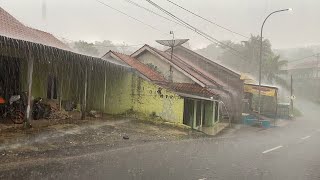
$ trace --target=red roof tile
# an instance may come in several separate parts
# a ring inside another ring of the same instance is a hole
[[[41,38],[42,43],[40,43],[46,45],[50,46],[55,47],[66,50],[71,50],[68,46],[55,37],[51,34],[43,31],[31,28],[30,29],[34,31],[37,36],[38,36],[40,40]]]
[[[202,96],[203,96],[208,98],[213,97],[218,95],[214,92],[206,88],[200,86],[196,84],[184,83],[171,83],[173,84],[168,84],[169,88],[173,90],[174,91],[187,94],[190,94]]]
[[[66,50],[70,50],[70,48],[52,35],[52,34],[48,33],[28,27],[23,24],[7,12],[2,8],[0,6],[0,35],[12,38],[17,39],[28,41],[41,44],[58,48]]]
[[[185,47],[180,45],[180,46],[175,47],[175,49],[177,48],[189,53],[190,54],[194,56],[201,57],[201,59],[205,60],[205,61],[218,67],[236,76],[240,78],[241,74],[222,65],[213,61],[214,60],[211,60],[200,54]],[[175,50],[174,53],[174,54],[179,57],[180,57],[178,53],[177,54]],[[166,50],[166,52],[171,52],[171,49],[167,49],[169,50]],[[201,68],[200,66],[199,68]]]
[[[206,77],[206,75],[197,69],[196,69],[192,66],[186,63],[178,57],[174,55],[173,56],[171,61],[171,54],[157,49],[149,46],[149,47],[157,53],[183,70],[204,84],[208,86],[214,86],[219,85],[218,83],[211,78]]]
[[[208,98],[215,96],[218,94],[214,92],[197,84],[185,83],[170,83],[160,74],[148,66],[142,63],[136,59],[130,56],[116,52],[110,51],[110,52],[130,66],[137,70],[138,71],[152,81],[153,81],[160,86],[167,89],[171,90],[175,92],[193,95],[196,95]]]
[[[162,82],[166,82],[167,81],[162,75],[155,71],[153,69],[146,65],[142,63],[136,59],[130,56],[123,54],[111,51],[112,53],[123,61],[127,64],[135,69],[152,81]]]

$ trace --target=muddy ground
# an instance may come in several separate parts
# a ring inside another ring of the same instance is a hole
[[[88,153],[138,145],[150,142],[162,142],[193,138],[205,137],[205,135],[199,132],[192,131],[189,129],[177,127],[163,123],[154,123],[151,121],[140,120],[132,118],[114,118],[108,117],[108,118],[81,120],[42,120],[33,122],[33,128],[27,130],[18,125],[6,124],[0,124],[0,161],[3,167],[8,163],[12,163],[40,159],[66,157],[81,155]],[[130,138],[125,140],[125,137]]]

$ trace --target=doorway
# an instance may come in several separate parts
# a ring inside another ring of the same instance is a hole
[[[1,56],[0,54],[0,95],[4,100],[8,101],[11,96],[13,95],[20,94],[21,90],[20,85],[20,66],[21,68],[20,62],[21,62],[19,58],[15,58],[7,56]],[[1,116],[4,110],[4,107],[0,107],[0,114]]]

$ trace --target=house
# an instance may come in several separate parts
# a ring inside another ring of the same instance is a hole
[[[107,113],[114,114],[124,113],[131,109],[131,91],[126,91],[127,87],[133,76],[133,72],[131,68],[105,60],[72,52],[70,48],[64,44],[52,35],[48,33],[28,27],[23,24],[5,11],[4,9],[0,8],[0,90],[0,95],[8,99],[11,95],[26,91],[28,94],[28,107],[26,111],[28,121],[30,118],[30,105],[33,98],[40,97],[56,101],[61,105],[63,101],[72,101],[77,104],[81,104],[83,115],[92,109]]]
[[[74,52],[51,34],[30,28],[21,23],[2,9],[0,9],[0,25],[0,71],[1,75],[0,86],[4,89],[5,99],[12,95],[24,91],[28,92],[28,107],[26,111],[27,116],[26,120],[30,120],[30,107],[32,98],[41,97],[53,100],[57,102],[62,106],[64,101],[72,101],[80,105],[83,116],[90,110],[96,110],[110,114],[122,114],[133,111],[137,113],[141,113],[147,116],[157,116],[163,119],[176,123],[182,123],[198,129],[214,127],[220,119],[220,95],[213,90],[207,88],[200,83],[194,83],[196,78],[189,76],[186,78],[184,72],[178,72],[181,79],[187,79],[184,81],[178,81],[174,83],[169,82],[161,72],[149,66],[130,56],[110,51],[102,58],[93,57],[80,54]]]
[[[243,88],[243,80],[240,79],[241,75],[214,62],[184,47],[180,46],[174,48],[172,56],[170,50],[165,51],[161,51],[148,45],[145,45],[134,53],[131,56],[137,59],[141,62],[151,67],[160,73],[169,81],[175,83],[183,83],[196,84],[211,91],[214,91],[217,95],[218,93],[221,100],[225,105],[223,113],[224,115],[229,117],[235,122],[239,121],[241,116],[242,110]]]
[[[154,114],[155,115],[173,122],[184,124],[200,130],[207,130],[216,125],[219,121],[219,109],[220,105],[219,100],[219,95],[208,89],[192,82],[193,81],[179,82],[169,82],[161,72],[161,71],[154,67],[143,63],[131,56],[111,51],[110,51],[101,58],[111,61],[116,61],[120,64],[129,66],[136,70],[139,75],[138,77],[133,77],[131,85],[132,91],[132,100],[133,106],[132,110],[136,112],[140,112],[146,115]]]
[[[296,62],[290,63],[287,70],[289,76],[292,75],[293,79],[293,86],[294,94],[297,94],[308,98],[314,100],[320,100],[320,91],[319,93],[320,85],[320,62],[319,57],[310,57],[301,62]],[[291,77],[287,77],[289,83]]]

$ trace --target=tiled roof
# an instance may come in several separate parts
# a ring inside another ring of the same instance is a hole
[[[230,85],[225,81],[218,77],[223,75],[223,73],[217,75],[213,75],[213,74],[208,72],[205,68],[202,67],[191,58],[186,58],[176,51],[173,51],[173,56],[177,57],[178,58],[186,64],[194,69],[197,73],[201,74],[204,78],[209,79],[209,80],[214,82],[220,86],[224,87],[226,89],[230,89]],[[178,46],[174,48],[176,49],[180,49],[184,52],[188,53],[188,56],[195,57],[207,63],[209,63],[215,67],[214,71],[221,72],[227,72],[233,76],[234,77],[239,79],[240,80],[241,75],[227,68],[226,67],[214,62],[199,54],[182,46]],[[167,50],[166,53],[171,53],[171,51]]]
[[[70,48],[52,35],[52,34],[48,33],[28,27],[23,24],[7,12],[2,8],[0,6],[0,35],[12,38],[17,39],[28,41],[41,44],[58,48],[66,50],[70,50]]]
[[[184,83],[171,83],[173,84],[168,84],[169,88],[173,90],[174,91],[187,94],[190,94],[202,96],[209,98],[212,97],[217,96],[217,93],[214,92],[206,88],[200,86],[196,84]]]
[[[54,47],[61,48],[59,49],[71,50],[68,46],[55,37],[51,34],[43,31],[31,28],[29,29],[32,29],[42,42],[42,44]]]
[[[218,67],[223,70],[228,72],[240,78],[241,74],[242,73],[235,72],[235,71],[228,68],[207,58],[200,54],[185,47],[180,45],[180,46],[175,47],[175,49],[177,48],[189,53],[190,54],[194,56],[201,57],[201,59],[202,59],[211,64],[216,66],[217,67]],[[174,50],[174,54],[179,57],[180,57],[179,54],[177,54]],[[172,51],[169,49],[167,50],[165,51],[167,52]]]
[[[212,80],[207,78],[200,72],[195,69],[191,66],[187,64],[179,58],[177,56],[173,56],[171,61],[171,54],[167,53],[168,52],[161,51],[155,48],[148,46],[150,48],[157,53],[168,60],[169,61],[177,66],[204,84],[208,86],[214,86],[218,85]]]
[[[162,82],[166,82],[167,81],[162,75],[155,71],[153,69],[146,65],[142,63],[136,59],[130,56],[123,54],[117,52],[111,51],[113,54],[129,65],[134,68],[146,77],[152,81]]]
[[[127,64],[135,69],[156,84],[164,88],[171,90],[175,92],[187,94],[200,96],[208,98],[215,96],[218,94],[213,92],[213,91],[195,84],[187,83],[171,83],[166,80],[163,76],[148,66],[142,63],[138,60],[130,56],[120,53],[112,51],[110,51],[111,53],[123,61]]]

